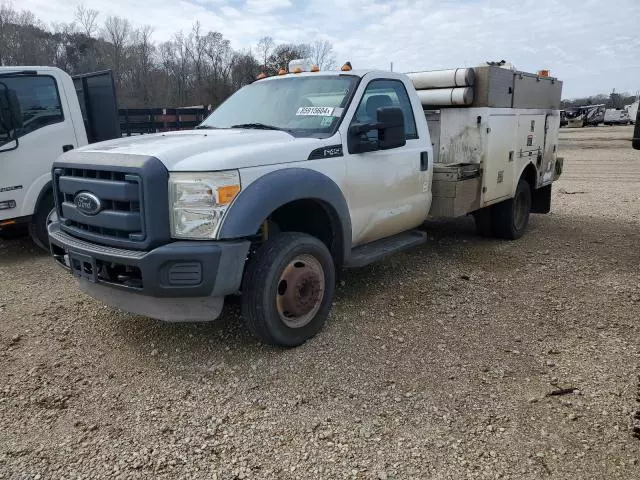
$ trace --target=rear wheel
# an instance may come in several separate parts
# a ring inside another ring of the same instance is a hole
[[[249,261],[243,280],[242,289],[242,313],[248,329],[262,342],[270,345],[286,347],[298,346],[314,336],[323,326],[329,313],[334,292],[335,268],[332,256],[325,245],[319,240],[307,234],[286,232],[277,235],[266,241]]]
[[[528,224],[532,203],[531,188],[528,182],[524,179],[520,179],[513,198],[492,206],[491,219],[493,235],[499,238],[514,240],[520,238],[524,233]]]
[[[49,251],[49,242],[47,228],[52,210],[54,207],[53,193],[49,192],[41,199],[38,208],[29,224],[29,233],[36,245],[45,250]]]
[[[475,224],[476,232],[478,236],[487,237],[493,236],[491,218],[491,206],[476,210],[473,214]]]

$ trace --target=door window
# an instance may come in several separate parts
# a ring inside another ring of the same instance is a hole
[[[378,79],[369,83],[365,91],[351,123],[374,123],[377,121],[376,114],[377,109],[381,107],[392,106],[401,107],[404,116],[405,132],[407,140],[418,138],[414,116],[410,100],[404,85],[401,81],[397,80]],[[372,130],[366,133],[369,140],[376,140],[378,134],[377,130]]]
[[[43,127],[64,121],[60,99],[56,83],[53,77],[47,76],[30,76],[20,75],[13,77],[0,77],[0,95],[4,94],[4,87],[15,91],[19,102],[23,120],[23,126],[15,131],[15,138],[19,138]],[[0,144],[8,141],[0,139]]]

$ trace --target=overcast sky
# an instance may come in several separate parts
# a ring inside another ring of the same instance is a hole
[[[270,35],[278,42],[310,42],[317,39],[327,39],[333,43],[338,64],[349,59],[356,68],[388,68],[392,61],[396,71],[411,71],[474,65],[487,60],[509,60],[520,70],[533,72],[545,68],[564,81],[563,98],[615,91],[633,93],[640,89],[640,0],[148,0],[84,0],[84,5],[101,11],[100,22],[110,13],[128,18],[134,26],[152,25],[156,41],[168,40],[177,30],[188,31],[195,20],[199,20],[205,29],[218,31],[231,41],[234,49],[244,49],[255,45],[260,37]],[[13,7],[32,10],[44,23],[71,21],[78,0],[16,0]]]

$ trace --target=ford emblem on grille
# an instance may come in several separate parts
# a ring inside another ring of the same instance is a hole
[[[102,208],[101,200],[95,195],[89,192],[81,192],[76,194],[74,198],[74,203],[77,209],[81,212],[87,215],[94,215],[100,212]]]

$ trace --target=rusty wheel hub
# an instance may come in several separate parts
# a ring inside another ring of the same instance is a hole
[[[323,269],[320,263],[314,256],[304,254],[295,258],[286,266],[281,275],[278,283],[276,301],[276,306],[283,323],[292,328],[300,328],[308,324],[316,314],[320,307],[324,294],[325,286]]]

